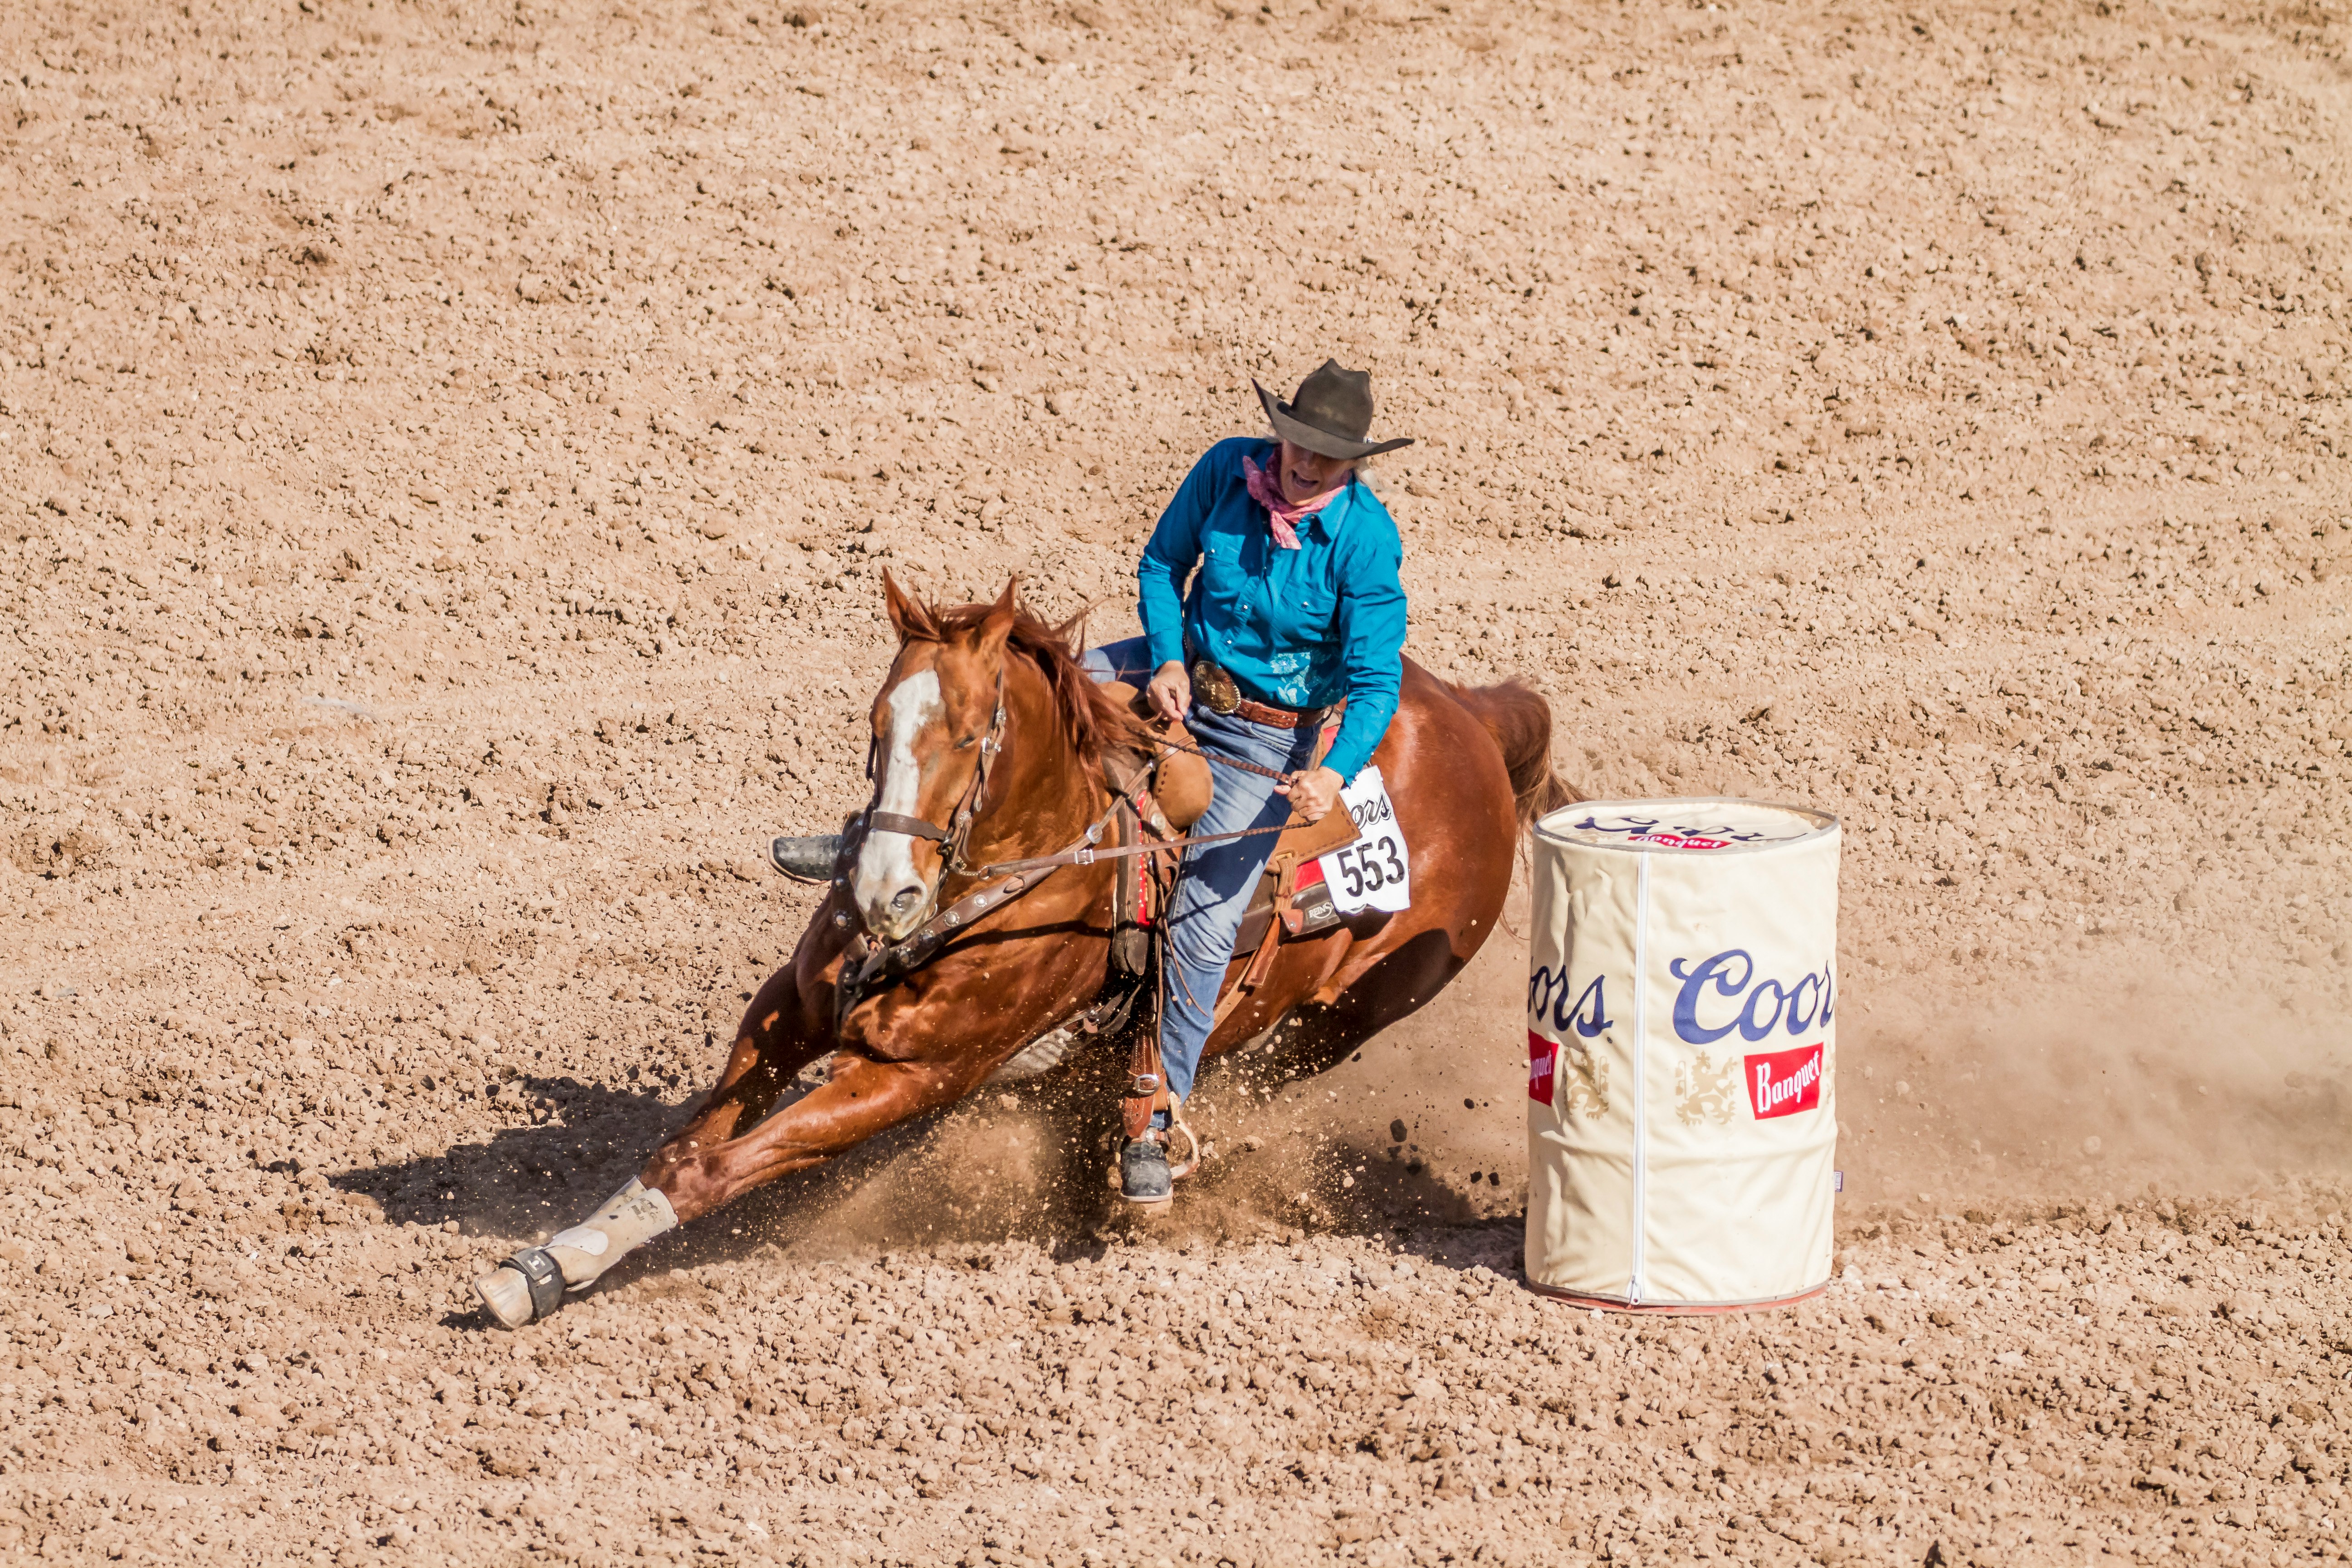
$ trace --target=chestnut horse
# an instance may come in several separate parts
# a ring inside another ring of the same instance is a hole
[[[1105,986],[1119,859],[1066,866],[962,925],[927,960],[837,1007],[836,986],[854,938],[897,943],[958,901],[990,890],[987,867],[1071,849],[1109,809],[1104,750],[1139,739],[1124,706],[1088,679],[1069,645],[1074,626],[1051,627],[1018,606],[1011,583],[995,603],[940,609],[909,599],[885,575],[885,599],[900,647],[871,711],[875,796],[853,874],[836,878],[787,965],[766,981],[749,1008],[718,1083],[702,1108],[603,1211],[479,1280],[485,1300],[509,1327],[544,1314],[652,1235],[714,1210],[757,1185],[823,1161],[896,1124],[957,1101],[1028,1045],[1086,1010]],[[1319,1071],[1430,1000],[1479,950],[1502,913],[1520,833],[1531,816],[1572,798],[1550,767],[1549,704],[1517,683],[1465,689],[1405,660],[1399,709],[1375,754],[1408,846],[1413,903],[1402,912],[1364,911],[1323,932],[1281,943],[1262,983],[1223,1019],[1205,1047],[1211,1058],[1259,1037],[1287,1016],[1284,1056]],[[775,1110],[801,1070],[831,1054],[829,1080]]]

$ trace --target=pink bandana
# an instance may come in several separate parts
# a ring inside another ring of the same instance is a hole
[[[1302,548],[1296,530],[1299,524],[1338,500],[1345,489],[1347,482],[1302,504],[1293,505],[1284,498],[1276,479],[1245,457],[1243,461],[1246,487],[1251,497],[1268,511],[1271,533],[1277,546],[1293,551]]]

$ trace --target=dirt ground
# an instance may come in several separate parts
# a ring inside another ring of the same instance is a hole
[[[2345,1131],[2352,1104],[2347,347],[2347,15],[2340,4],[1496,5],[395,4],[56,3],[0,11],[0,1561],[1263,1563],[2277,1563],[2343,1557],[2352,1418]],[[1110,1213],[1089,1139],[1108,1111],[1012,1091],[664,1239],[551,1323],[487,1330],[468,1279],[614,1189],[709,1077],[744,996],[792,948],[811,901],[756,864],[766,834],[827,827],[861,797],[859,721],[888,655],[878,573],[962,598],[1023,573],[1038,605],[1129,630],[1131,555],[1190,458],[1329,353],[1375,371],[1384,428],[1421,438],[1375,470],[1405,533],[1414,657],[1457,679],[1528,674],[1555,700],[1561,766],[1592,793],[1742,793],[1823,805],[1846,821],[1838,1279],[1807,1306],[1734,1320],[1627,1321],[1561,1310],[1518,1284],[1524,942],[1507,932],[1435,1006],[1329,1078],[1254,1110],[1203,1092],[1223,1152],[1161,1226]]]

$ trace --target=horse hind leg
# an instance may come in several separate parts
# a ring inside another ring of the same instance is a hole
[[[1299,1003],[1244,1049],[1232,1053],[1232,1068],[1266,1088],[1319,1075],[1341,1062],[1377,1034],[1432,1000],[1464,965],[1446,932],[1434,930],[1423,932],[1380,957],[1365,973],[1351,979],[1329,1004],[1309,998]]]

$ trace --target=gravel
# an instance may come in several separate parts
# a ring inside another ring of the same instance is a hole
[[[2135,6],[1853,16],[1766,5],[1554,16],[1483,5],[1125,8],[303,6],[26,8],[0,24],[0,1560],[965,1562],[2270,1562],[2338,1557],[2346,1469],[2347,745],[2344,241],[2327,17]],[[1421,438],[1374,468],[1405,534],[1414,657],[1456,679],[1529,674],[1556,703],[1563,768],[1594,794],[1732,793],[1824,805],[1846,821],[1839,1278],[1817,1301],[1751,1319],[1631,1321],[1561,1310],[1519,1288],[1521,917],[1435,1005],[1322,1079],[1265,1092],[1212,1077],[1199,1108],[1220,1153],[1162,1225],[1112,1212],[1094,1145],[1108,1108],[999,1092],[663,1239],[550,1324],[487,1332],[467,1281],[613,1192],[709,1081],[745,996],[790,953],[811,902],[758,864],[766,834],[826,829],[860,799],[865,706],[888,659],[878,573],[959,599],[1022,574],[1039,607],[1124,633],[1132,552],[1192,456],[1328,353],[1376,371],[1383,427]]]

